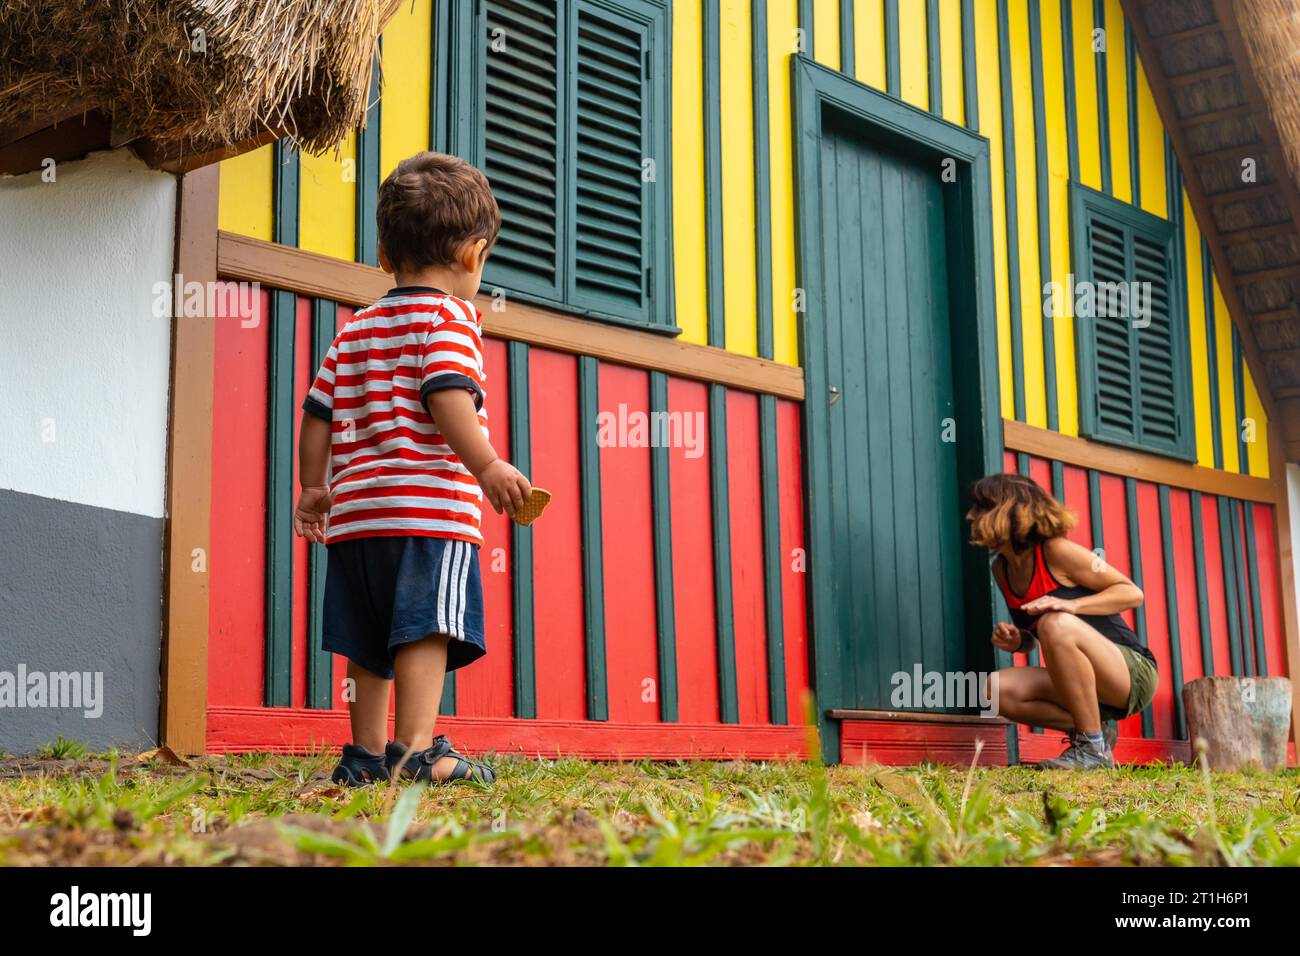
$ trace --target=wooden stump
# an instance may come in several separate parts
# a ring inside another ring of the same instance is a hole
[[[1216,770],[1237,770],[1252,766],[1272,770],[1284,766],[1289,727],[1292,690],[1290,680],[1282,677],[1254,677],[1211,676],[1197,679],[1185,684],[1182,693],[1192,754],[1195,761],[1198,740],[1204,740],[1207,747],[1206,755],[1210,768]]]

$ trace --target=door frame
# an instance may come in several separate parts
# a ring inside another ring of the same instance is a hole
[[[804,427],[804,492],[808,531],[809,642],[823,761],[839,761],[839,726],[828,714],[839,703],[841,664],[847,652],[849,635],[829,633],[818,623],[835,619],[831,587],[833,556],[829,553],[830,515],[818,492],[829,471],[828,392],[824,327],[816,318],[828,312],[822,246],[820,145],[828,117],[859,130],[866,142],[889,142],[920,158],[932,158],[938,176],[944,160],[952,160],[956,180],[945,185],[950,311],[959,302],[972,303],[973,320],[953,324],[953,355],[977,355],[977,363],[954,363],[954,408],[975,410],[974,440],[960,440],[972,431],[958,419],[958,467],[961,478],[1001,471],[1003,447],[996,323],[989,142],[985,137],[910,105],[800,55],[791,57],[793,112],[797,286],[804,290],[805,311],[799,325],[800,362],[805,376]],[[985,555],[976,548],[963,548],[963,600],[967,626],[981,632],[995,621],[992,588]],[[981,646],[990,666],[993,659],[986,642]]]

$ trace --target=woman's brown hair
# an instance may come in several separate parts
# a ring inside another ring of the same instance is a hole
[[[971,490],[971,544],[995,550],[1009,545],[1015,552],[1021,552],[1051,538],[1063,536],[1076,523],[1075,515],[1030,478],[1016,474],[992,474],[977,480]]]

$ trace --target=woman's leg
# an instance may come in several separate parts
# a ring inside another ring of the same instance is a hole
[[[1093,734],[1101,732],[1100,703],[1121,707],[1126,704],[1130,688],[1130,678],[1126,664],[1118,646],[1076,615],[1062,612],[1049,612],[1039,618],[1035,632],[1043,647],[1047,664],[1046,668],[1055,691],[1054,697],[1071,716],[1073,727],[1082,733]]]
[[[1074,725],[1070,712],[1063,707],[1051,678],[1044,667],[1010,667],[995,672],[997,698],[996,703],[998,715],[1018,723],[1061,730],[1071,730]]]

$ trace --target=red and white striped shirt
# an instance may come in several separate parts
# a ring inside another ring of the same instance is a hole
[[[423,536],[457,539],[480,545],[481,491],[473,476],[442,438],[424,403],[432,391],[463,387],[473,394],[480,424],[487,435],[481,334],[482,316],[470,302],[425,286],[395,288],[367,309],[359,310],[336,337],[303,404],[304,411],[331,422],[330,486],[334,496],[328,522],[327,543],[374,536]]]

